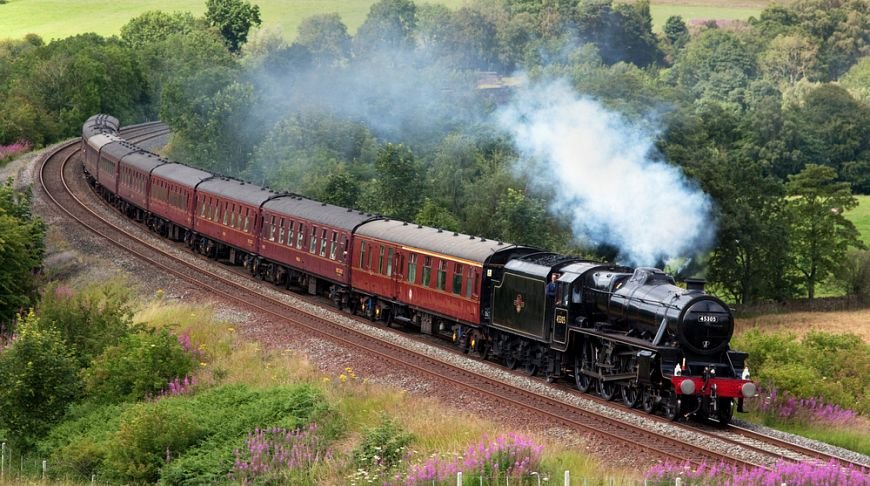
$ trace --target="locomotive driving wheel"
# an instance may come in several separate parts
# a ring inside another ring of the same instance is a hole
[[[615,396],[618,390],[617,385],[613,382],[600,379],[596,381],[596,388],[599,395],[604,399],[608,401],[612,400]]]
[[[656,398],[651,387],[649,386],[644,386],[641,392],[641,404],[642,408],[646,413],[650,414],[654,413],[656,401]]]
[[[623,401],[626,406],[630,408],[635,408],[640,404],[641,400],[641,391],[637,384],[632,383],[628,383],[630,384],[620,385],[620,389]]]
[[[581,346],[579,354],[575,354],[574,363],[574,375],[577,389],[582,392],[587,392],[591,386],[593,379],[582,372],[582,368],[592,369],[591,351],[587,342],[584,342]]]

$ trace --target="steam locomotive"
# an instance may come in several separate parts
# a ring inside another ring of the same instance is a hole
[[[163,159],[128,143],[119,136],[119,120],[107,115],[94,115],[83,124],[81,152],[85,177],[106,200],[164,237],[184,242],[194,251],[228,264],[243,265],[254,277],[277,285],[327,297],[337,306],[375,321],[417,328],[422,333],[447,337],[467,352],[552,379],[571,378],[579,390],[594,392],[609,400],[619,398],[629,407],[640,407],[651,413],[661,410],[670,420],[690,416],[714,419],[725,425],[731,420],[735,402],[755,395],[756,389],[746,370],[746,354],[729,348],[735,320],[726,304],[703,291],[703,281],[691,280],[684,289],[658,269],[629,267],[597,262],[415,224],[322,203],[293,194],[282,194]]]

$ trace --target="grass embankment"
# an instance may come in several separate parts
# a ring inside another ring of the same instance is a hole
[[[63,38],[86,32],[93,32],[105,36],[118,35],[121,27],[132,18],[150,10],[175,11],[188,11],[197,16],[205,13],[205,0],[156,0],[149,2],[141,2],[130,0],[92,0],[85,2],[57,2],[53,0],[11,0],[6,4],[0,5],[0,38],[20,38],[29,33],[35,33],[47,40]],[[253,0],[261,9],[263,28],[280,28],[287,40],[295,38],[299,24],[304,18],[317,14],[338,12],[351,32],[355,32],[365,19],[374,0],[305,0],[290,2],[278,0]],[[651,9],[655,31],[660,32],[669,15],[681,15],[688,23],[695,19],[718,19],[723,20],[746,19],[751,16],[757,16],[768,2],[748,0],[735,5],[717,0],[653,0]],[[466,4],[466,0],[437,0],[430,3],[441,3],[454,10]]]
[[[751,353],[748,362],[753,378],[761,385],[763,392],[759,399],[750,402],[748,408],[753,412],[740,418],[811,438],[870,455],[870,421],[867,417],[870,385],[870,309],[850,312],[800,313],[766,315],[737,320],[734,348]]]
[[[72,483],[88,481],[94,473],[98,481],[166,481],[172,484],[199,484],[221,482],[233,474],[234,481],[263,480],[287,484],[366,484],[370,478],[379,484],[399,472],[407,475],[412,464],[424,464],[432,454],[444,454],[452,461],[487,436],[492,441],[513,431],[462,410],[462,403],[447,404],[369,382],[368,377],[357,376],[351,368],[326,374],[292,351],[269,352],[240,336],[237,328],[246,325],[217,321],[212,307],[166,304],[160,296],[137,313],[135,320],[159,329],[167,328],[187,342],[199,362],[194,385],[175,387],[158,399],[105,405],[89,402],[77,404],[64,422],[56,426],[32,453],[6,470],[6,479],[18,484],[19,466],[29,473],[33,483],[39,477],[41,460],[48,459],[50,477]],[[542,431],[517,431],[543,447],[543,457],[535,469],[560,478],[566,468],[576,478],[613,478],[617,481],[638,480],[639,471],[607,471],[584,452],[581,440],[572,445],[557,444]],[[397,444],[406,437],[411,437],[387,475],[378,465],[390,442]],[[276,454],[271,447],[280,442],[291,454],[294,467],[275,468]],[[281,439],[266,437],[258,446],[250,444],[256,429],[282,428]],[[285,431],[308,427],[316,423],[316,439],[287,439]],[[373,456],[365,456],[366,442]]]

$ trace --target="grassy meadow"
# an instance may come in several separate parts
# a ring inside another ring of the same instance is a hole
[[[149,10],[176,11],[188,11],[198,16],[205,12],[205,0],[154,0],[146,3],[130,0],[91,0],[69,1],[47,0],[10,0],[5,4],[0,5],[0,38],[20,38],[29,33],[35,33],[47,40],[63,38],[86,32],[93,32],[106,36],[119,34],[120,28],[132,18]],[[291,2],[276,0],[255,0],[251,2],[260,5],[264,29],[279,29],[288,40],[295,37],[299,23],[305,18],[315,14],[338,12],[351,31],[355,32],[365,19],[373,0],[298,0]],[[729,2],[709,0],[652,0],[651,7],[655,30],[660,31],[667,18],[672,15],[681,15],[689,24],[694,19],[746,19],[751,16],[757,16],[768,2],[759,0],[749,0],[741,2]],[[463,6],[469,0],[438,0],[432,3],[441,3],[453,9]]]
[[[858,230],[865,245],[870,246],[870,195],[860,195],[855,197],[859,200],[859,206],[846,214],[847,218],[851,220]]]

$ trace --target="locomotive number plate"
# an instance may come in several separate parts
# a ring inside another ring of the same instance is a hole
[[[700,315],[698,319],[699,322],[710,323],[717,323],[718,321],[718,316],[712,315]]]

